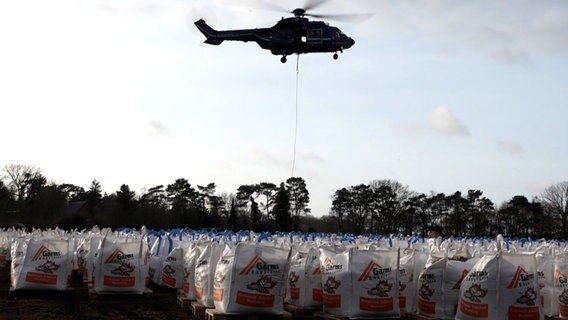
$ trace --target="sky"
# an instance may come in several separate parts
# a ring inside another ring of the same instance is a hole
[[[497,205],[517,195],[538,196],[548,186],[568,179],[568,2],[563,0],[471,1],[439,0],[420,1],[332,0],[315,9],[313,13],[373,13],[372,17],[359,24],[328,20],[357,42],[334,61],[331,53],[300,55],[298,72],[294,55],[286,63],[253,43],[225,42],[218,46],[207,45],[192,23],[201,17],[218,30],[269,27],[288,14],[258,9],[252,1],[206,0],[5,0],[0,2],[0,164],[35,164],[50,181],[87,187],[97,178],[105,192],[113,193],[124,183],[137,192],[184,177],[194,186],[216,182],[218,193],[235,193],[239,185],[266,182],[278,184],[293,175],[303,177],[310,192],[312,215],[328,214],[335,190],[380,179],[392,179],[420,193],[480,190]],[[304,4],[302,0],[272,2],[291,10]],[[297,127],[295,163],[294,138]]]

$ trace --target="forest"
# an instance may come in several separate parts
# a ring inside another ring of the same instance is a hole
[[[466,237],[492,237],[498,234],[514,237],[568,239],[568,181],[553,184],[544,189],[543,193],[530,199],[523,195],[515,195],[509,200],[497,205],[483,195],[483,191],[474,189],[447,194],[433,192],[429,194],[419,193],[394,180],[379,179],[357,185],[343,187],[330,194],[330,211],[320,216],[312,216],[308,186],[302,177],[291,177],[282,182],[261,182],[250,185],[242,185],[232,193],[218,193],[214,182],[204,185],[194,185],[186,178],[178,178],[170,184],[153,186],[136,194],[127,183],[111,194],[103,193],[101,182],[94,179],[87,188],[69,183],[59,184],[49,181],[36,166],[19,164],[6,164],[0,171],[0,228],[10,227],[83,229],[95,226],[117,228],[122,227],[162,229],[185,228],[215,230],[231,230],[323,232],[362,234],[413,234],[425,236],[431,227],[441,227],[445,236]]]

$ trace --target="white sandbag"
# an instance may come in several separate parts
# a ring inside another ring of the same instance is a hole
[[[74,263],[73,268],[78,270],[82,276],[82,282],[88,282],[91,275],[87,265],[87,258],[89,251],[90,239],[81,237],[81,238],[76,239],[77,243],[76,249],[74,255]]]
[[[538,252],[536,256],[538,280],[540,295],[540,302],[544,315],[550,317],[558,315],[558,302],[553,298],[554,292],[554,260],[551,254],[543,252]]]
[[[545,287],[540,290],[540,301],[543,314],[547,317],[553,317],[559,315],[559,311],[558,302],[554,296],[554,292],[555,292],[553,287]]]
[[[200,251],[196,244],[191,244],[185,252],[184,257],[184,271],[183,292],[186,299],[192,300],[196,300],[195,289],[195,269],[198,258],[200,254]]]
[[[460,294],[460,300],[456,319],[463,320],[493,319],[524,320],[540,320],[544,319],[539,298],[539,290],[537,276],[535,254],[519,254],[503,252],[498,252],[494,255],[487,255],[481,258],[475,265],[462,283]]]
[[[322,270],[322,289],[323,311],[337,314],[346,315],[351,313],[350,300],[351,291],[350,284],[351,280],[349,279],[346,284],[342,282],[342,277],[348,278],[350,276],[348,268],[349,268],[349,251],[338,252],[340,253],[328,249],[320,248],[320,258]]]
[[[180,247],[176,247],[170,252],[164,261],[161,273],[160,285],[167,287],[178,289],[182,287],[184,279],[184,258],[183,249]]]
[[[411,313],[418,313],[418,297],[417,292],[419,285],[419,281],[420,275],[424,269],[426,264],[428,260],[429,254],[422,250],[417,247],[414,251],[414,269],[412,275],[414,285],[413,286],[413,291],[415,292],[409,294],[414,296],[414,299],[406,299],[406,312]]]
[[[498,319],[504,319],[515,320],[519,319],[526,320],[539,320],[544,319],[539,298],[539,290],[535,254],[513,254],[504,252],[501,256],[498,295]]]
[[[101,294],[123,293],[132,294],[143,294],[146,288],[148,269],[147,262],[148,256],[147,254],[148,250],[144,236],[138,239],[133,239],[108,236],[103,239],[97,251],[96,258],[94,262],[94,289],[96,293]]]
[[[460,293],[461,284],[475,263],[469,260],[465,261],[447,260],[446,267],[443,278],[443,306],[444,313],[441,319],[454,319],[457,311]]]
[[[568,256],[565,252],[555,258],[554,263],[554,300],[558,302],[558,306],[559,310],[558,314],[561,319],[568,319]]]
[[[86,251],[85,255],[87,274],[87,281],[90,285],[94,283],[94,270],[95,258],[97,253],[104,238],[104,235],[100,234],[95,234],[90,237],[89,243],[86,243],[87,249],[87,253]]]
[[[1,268],[5,267],[7,263],[10,259],[11,244],[12,240],[7,234],[2,234],[0,231],[0,268]]]
[[[161,284],[163,265],[165,260],[173,249],[174,248],[173,241],[169,236],[160,236],[154,243],[150,250],[150,254],[149,269],[148,275],[151,281],[156,284]]]
[[[16,287],[16,280],[18,279],[21,272],[27,248],[28,243],[28,239],[20,238],[16,238],[13,243],[11,247],[10,281],[11,286],[14,288]]]
[[[215,292],[214,296],[216,309],[229,314],[252,314],[256,313],[279,314],[283,311],[283,301],[290,249],[278,247],[269,244],[259,243],[239,243],[237,246],[226,245],[218,265],[215,277]]]
[[[322,307],[322,301],[321,271],[320,267],[319,250],[314,247],[309,248],[294,248],[291,255],[290,266],[286,283],[286,291],[288,294],[289,302],[300,307]]]
[[[416,298],[416,281],[414,276],[415,258],[415,251],[409,248],[407,248],[401,252],[400,260],[399,265],[399,306],[402,313],[410,312],[414,312],[414,302]]]
[[[471,269],[461,284],[460,293],[460,298],[456,318],[458,320],[476,320],[497,319],[497,294],[498,288],[497,284],[499,273],[500,254],[486,255],[480,258]]]
[[[418,281],[417,304],[417,309],[419,314],[434,318],[442,318],[445,313],[445,307],[443,301],[443,278],[448,258],[443,257],[439,257],[431,255],[428,260],[424,269],[420,274]]]
[[[203,305],[209,307],[214,307],[213,294],[213,287],[216,267],[222,252],[223,248],[219,243],[204,243],[199,245],[200,253],[195,269],[195,292],[196,300]]]
[[[320,258],[323,270],[322,278],[323,300],[324,311],[352,318],[369,317],[400,317],[399,298],[399,270],[399,250],[357,250],[353,248],[339,253],[324,249],[320,249],[321,253]]]
[[[69,240],[41,237],[34,237],[28,241],[20,267],[19,272],[15,274],[14,285],[14,289],[62,290],[66,289],[71,267],[71,254],[69,250]]]

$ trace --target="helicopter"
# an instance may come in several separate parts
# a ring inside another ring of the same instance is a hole
[[[341,19],[354,20],[360,18],[365,19],[368,15],[359,14],[347,15],[327,15],[311,14],[306,12],[327,1],[320,1],[307,5],[303,8],[297,8],[291,11],[281,10],[293,14],[293,17],[283,18],[270,28],[247,29],[218,31],[209,26],[203,19],[197,20],[194,24],[206,38],[205,43],[212,45],[220,45],[224,40],[231,41],[255,42],[263,49],[270,50],[273,55],[282,55],[281,62],[286,63],[288,55],[314,53],[333,53],[333,59],[338,59],[338,53],[350,48],[355,44],[354,40],[343,33],[340,29],[322,21],[312,21],[305,17]]]

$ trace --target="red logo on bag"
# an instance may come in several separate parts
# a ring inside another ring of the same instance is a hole
[[[279,265],[277,264],[269,264],[264,261],[261,257],[257,256],[255,256],[243,269],[239,274],[244,275],[252,273],[270,273],[279,272]]]
[[[452,288],[452,289],[457,290],[459,290],[463,281],[469,272],[469,271],[464,269],[459,279]]]
[[[61,253],[56,251],[52,251],[47,248],[46,246],[42,245],[35,254],[32,258],[32,261],[43,260],[47,260],[51,258],[56,259],[61,257]]]
[[[391,268],[384,268],[379,265],[379,264],[372,260],[371,260],[358,279],[358,281],[363,281],[367,280],[372,277],[375,276],[383,275],[392,270]]]
[[[534,278],[534,274],[530,274],[523,268],[519,266],[518,266],[514,276],[513,277],[507,288],[511,289],[514,288],[518,287],[519,283],[519,282],[524,281],[522,282],[533,280]]]
[[[299,279],[299,274],[298,276],[295,272],[291,272],[289,275],[288,282],[289,280],[289,286],[292,287],[296,287],[296,283],[297,283]]]
[[[555,278],[557,282],[563,286],[565,286],[568,282],[568,277],[561,272],[562,271],[556,270],[555,273]]]
[[[115,249],[115,250],[105,261],[106,264],[112,264],[121,263],[128,260],[132,259],[134,256],[133,254],[125,254],[119,249]]]
[[[330,265],[332,264],[332,260],[328,257],[327,256],[323,263],[319,267],[315,268],[312,274],[315,275],[321,275],[326,265]]]

